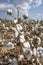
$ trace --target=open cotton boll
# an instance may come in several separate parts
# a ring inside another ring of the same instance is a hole
[[[14,19],[14,23],[17,23],[18,21],[18,19]]]
[[[30,45],[28,41],[27,41],[23,43],[23,46],[27,48],[30,48]]]
[[[23,55],[19,55],[18,57],[18,61],[20,61],[24,60],[24,56]]]
[[[39,46],[41,47],[37,47],[37,50],[43,50],[43,47]]]
[[[26,13],[24,14],[28,17],[29,16],[28,13]]]
[[[42,65],[40,62],[39,65]]]
[[[23,15],[24,19],[26,19],[30,16],[26,13]]]
[[[43,58],[43,48],[42,47],[38,47],[37,50],[37,55],[38,57],[42,56]]]
[[[20,41],[22,43],[26,40],[21,38]]]
[[[38,50],[37,53],[37,57],[40,57],[40,54]]]
[[[8,48],[9,47],[14,48],[14,44],[11,42],[9,42],[5,44]]]
[[[21,25],[20,24],[16,24],[16,27],[18,31],[21,31],[23,29]]]
[[[26,57],[29,61],[32,55],[32,53],[31,49],[27,49],[25,53],[25,54]]]
[[[38,61],[39,65],[42,65],[39,60],[37,57],[37,63]]]
[[[41,44],[41,40],[38,36],[37,38],[38,40],[38,44]]]
[[[9,62],[12,62],[11,58],[10,60],[9,58]]]
[[[35,29],[35,27],[32,27],[32,31],[36,30]]]
[[[40,62],[38,58],[37,59],[38,64]]]
[[[17,37],[19,33],[18,32],[16,29],[15,33],[15,37]]]
[[[3,24],[3,27],[5,27],[5,24]]]
[[[43,29],[43,26],[40,26],[41,29]]]
[[[19,32],[23,35],[24,35],[24,31],[20,32],[22,31]]]
[[[11,64],[13,65],[17,65],[17,59],[15,58],[14,57]]]
[[[7,14],[12,14],[14,12],[10,9],[8,9],[7,12]]]
[[[36,52],[36,48],[34,48],[33,51],[34,56],[36,56],[37,50]]]
[[[33,53],[31,49],[27,48],[24,48],[22,47],[25,57],[29,60],[31,57]]]
[[[17,28],[11,27],[11,29],[15,31],[15,35],[14,33],[15,37],[17,37],[19,33],[18,32],[16,29]]]
[[[16,29],[16,28],[11,26],[10,27],[14,32]]]
[[[33,62],[36,60],[33,58],[32,61]]]
[[[8,12],[12,12],[12,10],[10,9],[8,9]]]
[[[20,38],[24,38],[24,35],[20,35]]]
[[[26,52],[27,48],[24,48],[22,47],[24,54]]]
[[[24,35],[20,35],[20,41],[22,44],[25,40],[25,39]]]
[[[36,24],[35,27],[38,28],[38,24]]]
[[[9,30],[9,27],[6,27],[7,30]]]

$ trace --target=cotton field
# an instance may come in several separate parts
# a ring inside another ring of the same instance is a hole
[[[29,21],[30,20],[20,20],[22,19],[18,20],[20,19],[16,19],[12,21],[8,20],[10,21],[4,20],[0,20],[0,65],[43,65],[43,21],[38,22],[33,20]],[[8,11],[10,11],[9,9]],[[12,14],[12,11],[11,12]]]

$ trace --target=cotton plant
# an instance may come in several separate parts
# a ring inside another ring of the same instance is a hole
[[[42,27],[40,28],[40,22],[39,23],[34,23],[34,21],[32,21],[30,23],[28,22],[27,24],[26,22],[19,22],[17,19],[15,20],[12,23],[10,22],[11,25],[10,26],[5,26],[5,23],[2,23],[3,25],[1,26],[2,29],[2,26],[6,28],[6,32],[4,28],[1,30],[2,31],[0,36],[0,42],[2,44],[2,32],[3,32],[4,38],[5,39],[4,42],[3,41],[4,44],[2,48],[4,47],[7,47],[9,49],[9,46],[12,49],[6,51],[6,54],[5,51],[4,52],[0,52],[4,54],[4,56],[7,56],[7,57],[5,57],[5,59],[8,58],[8,60],[11,63],[11,65],[30,65],[31,64],[31,65],[42,65],[42,64],[40,60],[41,58],[43,58],[43,53],[42,54],[43,46],[40,45],[42,44],[43,40],[42,40],[43,33],[42,30],[39,32],[40,29],[42,29]],[[37,32],[39,32],[41,34],[37,35]],[[9,38],[6,37],[9,35]],[[6,48],[2,50],[5,50]],[[39,27],[39,30],[38,30]],[[4,32],[3,32],[4,29]],[[7,36],[5,37],[5,36]],[[19,23],[18,22],[19,22]],[[9,34],[10,34],[10,35]],[[40,59],[39,59],[40,58]],[[8,64],[7,65],[8,65]]]

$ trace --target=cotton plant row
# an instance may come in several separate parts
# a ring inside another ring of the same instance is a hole
[[[9,64],[8,62],[10,62],[10,65],[31,65],[29,64],[34,65],[42,65],[42,62],[39,60],[43,58],[43,52],[42,54],[43,48],[43,27],[39,21],[38,23],[33,21],[29,22],[25,23],[27,22],[18,21],[18,19],[13,20],[15,21],[10,22],[10,24],[8,22],[8,24],[5,22],[5,23],[2,21],[0,21],[0,32],[1,30],[0,35],[0,48],[1,46],[0,55],[1,59],[0,59],[3,64],[6,62]],[[9,25],[11,26],[6,26],[6,23],[8,25]],[[3,57],[4,55],[4,59]],[[4,60],[1,60],[2,59]]]

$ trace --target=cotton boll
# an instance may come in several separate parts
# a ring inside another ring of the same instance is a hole
[[[10,28],[14,31],[17,29],[15,27],[11,27],[10,25]]]
[[[27,32],[25,33],[30,35],[30,32]]]
[[[10,28],[6,27],[7,30],[10,30],[8,29]]]
[[[23,16],[25,20],[26,19],[29,17],[27,13],[26,12]]]
[[[31,49],[27,48],[22,48],[25,56],[28,60],[30,59],[33,53],[32,53]]]
[[[7,9],[9,10],[7,11],[12,13],[12,10],[11,9]]]
[[[3,27],[5,27],[5,24],[3,24]]]
[[[17,37],[19,33],[18,32],[16,28],[12,27],[10,28],[14,31],[15,31],[14,35],[16,36],[14,37]]]
[[[33,58],[32,61],[33,62],[36,60]]]
[[[13,65],[17,65],[17,59],[15,58],[14,57],[11,64]]]
[[[25,40],[25,39],[24,35],[20,35],[20,41],[22,44]]]
[[[37,47],[37,50],[43,50],[43,47],[39,46],[41,47]]]
[[[22,44],[25,40],[26,39],[20,39],[20,41]]]
[[[14,20],[15,25],[18,21],[18,19],[14,19]]]
[[[38,61],[39,65],[42,65],[39,60],[37,57],[37,63]]]
[[[9,59],[9,62],[12,62],[12,59]]]
[[[27,41],[23,43],[23,46],[27,48],[30,48],[30,45],[28,41]]]
[[[32,31],[36,30],[35,29],[35,27],[32,27]]]
[[[38,50],[37,53],[37,57],[40,57],[40,54]]]
[[[23,29],[21,25],[20,24],[16,24],[16,27],[18,31],[21,31]]]
[[[43,29],[43,26],[40,26],[41,29]]]
[[[35,27],[38,28],[38,24],[36,24]]]
[[[23,55],[19,55],[18,57],[18,61],[20,61],[24,60],[24,56]]]
[[[35,63],[32,64],[35,65]]]
[[[34,57],[35,55],[36,57],[36,52],[37,52],[35,47],[33,50]]]
[[[29,48],[27,51],[26,49],[25,55],[28,60],[30,60],[30,59],[32,55],[32,52]]]
[[[38,64],[40,62],[38,58],[37,59]]]
[[[24,35],[19,35],[21,36],[19,37],[24,39],[25,38]]]
[[[26,52],[27,48],[24,48],[22,47],[24,54]]]
[[[5,59],[7,59],[7,56],[5,56]]]
[[[15,33],[15,37],[17,37],[19,33],[18,32],[16,29]]]
[[[40,50],[40,47],[37,47],[37,50]]]
[[[41,44],[41,40],[38,36],[37,40],[38,38],[38,44]]]
[[[8,9],[7,12],[7,14],[11,15],[12,13],[13,15],[13,11],[10,9]]]
[[[30,53],[32,56],[33,53],[31,49]]]
[[[39,65],[42,65],[40,62]]]
[[[14,44],[11,42],[9,42],[4,44],[8,47],[14,48]]]
[[[21,35],[24,35],[24,31],[21,32],[20,30]]]
[[[42,47],[38,47],[37,50],[37,55],[38,57],[42,56]]]

